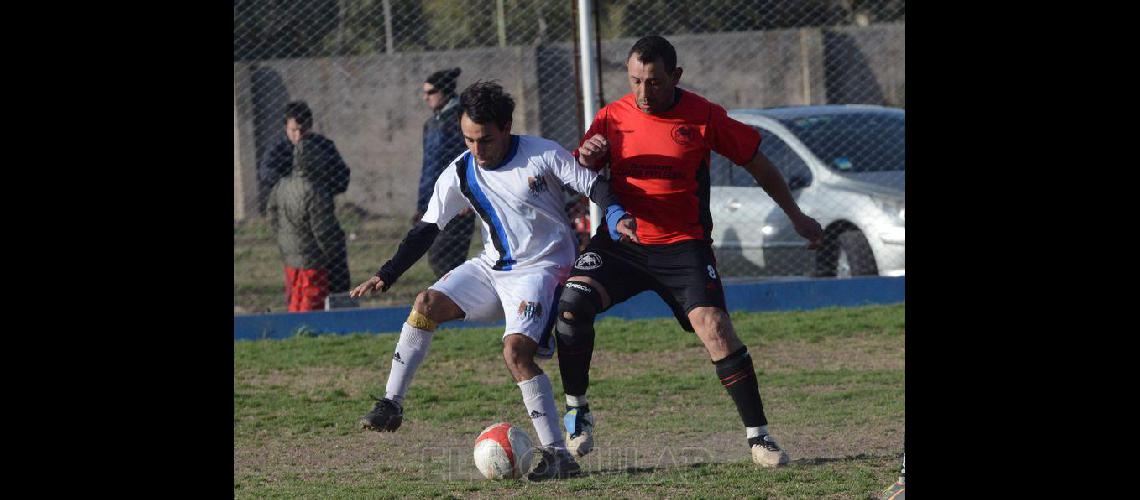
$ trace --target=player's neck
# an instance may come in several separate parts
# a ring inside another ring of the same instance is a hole
[[[674,90],[672,102],[669,107],[659,112],[653,113],[652,112],[651,116],[661,116],[667,114],[679,104],[682,98],[684,92],[680,87],[675,87]]]
[[[485,167],[479,166],[485,170],[496,170],[510,161],[511,161],[517,152],[519,140],[518,136],[514,134],[510,134],[506,147],[507,151],[503,158],[494,164]]]

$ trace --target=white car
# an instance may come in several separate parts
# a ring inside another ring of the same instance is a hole
[[[806,240],[799,236],[782,210],[778,208],[747,171],[714,152],[710,164],[710,207],[713,220],[712,237],[720,271],[724,276],[812,276],[905,275],[905,110],[865,105],[830,105],[780,108],[731,110],[728,115],[761,131],[761,151],[780,169],[802,211],[818,220],[825,230],[824,246],[818,250],[805,249]]]

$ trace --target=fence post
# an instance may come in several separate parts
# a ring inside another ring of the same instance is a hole
[[[257,215],[257,179],[255,142],[253,134],[252,101],[249,72],[245,64],[235,63],[234,100],[234,161],[234,220],[243,220]]]
[[[580,53],[581,83],[583,100],[584,130],[589,128],[600,105],[598,101],[598,81],[597,77],[598,65],[598,55],[595,50],[595,28],[593,14],[594,0],[578,0],[579,41]],[[590,212],[591,230],[596,234],[600,213],[599,207],[591,200],[590,205]]]

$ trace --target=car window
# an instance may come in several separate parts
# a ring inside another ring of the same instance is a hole
[[[733,163],[725,157],[714,152],[711,152],[710,180],[712,186],[750,187],[758,185],[748,171],[741,167]]]
[[[905,171],[905,118],[899,113],[868,112],[864,113],[827,114],[781,119],[782,123],[798,138],[829,168],[840,173],[851,173],[885,171]]]
[[[811,171],[804,160],[776,134],[757,127],[762,137],[760,151],[778,168],[787,183],[791,186],[793,178],[799,179],[796,187],[803,187],[811,184],[812,178]]]
[[[761,133],[762,139],[760,149],[780,171],[786,181],[790,183],[793,177],[797,177],[803,182],[797,187],[803,187],[811,183],[812,175],[804,160],[781,139],[773,133],[766,130],[754,127]],[[748,171],[741,167],[736,165],[722,155],[712,151],[711,155],[710,178],[712,186],[752,187],[757,185],[756,181]]]

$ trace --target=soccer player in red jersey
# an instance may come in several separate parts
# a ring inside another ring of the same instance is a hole
[[[593,324],[595,315],[643,291],[653,290],[669,305],[684,330],[695,331],[707,349],[716,372],[741,415],[754,462],[767,467],[787,464],[788,456],[769,435],[752,360],[730,321],[711,243],[709,151],[715,151],[747,170],[789,217],[798,233],[808,240],[808,248],[818,248],[824,234],[818,222],[801,211],[778,169],[757,149],[762,139],[757,130],[728,117],[724,108],[677,86],[682,74],[673,45],[660,36],[646,36],[635,43],[626,60],[631,92],[600,110],[576,152],[579,163],[589,168],[610,167],[611,185],[624,207],[605,207],[604,220],[619,220],[628,212],[636,219],[636,237],[613,241],[601,230],[580,256],[560,296],[556,329],[559,362],[567,404],[565,419],[568,449],[579,457],[593,449],[593,421],[585,394],[595,335]]]

